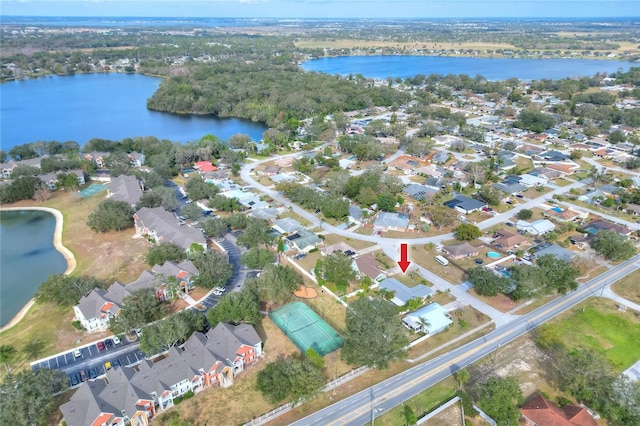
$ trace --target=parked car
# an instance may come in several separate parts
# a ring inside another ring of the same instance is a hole
[[[75,358],[79,358],[82,357],[82,353],[80,349],[76,349],[74,352],[74,356]]]
[[[108,371],[113,367],[111,362],[108,361],[104,363],[105,372],[106,371]]]
[[[89,376],[91,380],[93,380],[97,378],[98,374],[98,372],[96,368],[91,368],[89,371]]]
[[[121,341],[119,337],[118,336],[114,336],[112,339],[112,340],[115,346],[116,345],[121,344]]]
[[[121,363],[119,359],[117,359],[112,362],[113,369],[114,368],[121,367]]]
[[[112,348],[114,344],[112,340],[113,339],[106,339],[104,342],[105,346],[107,349]]]
[[[515,225],[511,222],[506,222],[506,225],[510,227],[514,227]]]
[[[87,374],[86,370],[81,370],[79,374],[80,376],[80,380],[83,382],[87,381],[89,378]]]
[[[96,345],[99,351],[101,351],[105,349],[105,345],[104,342],[100,341],[96,343]]]
[[[70,376],[70,382],[71,386],[75,386],[79,384],[80,382],[79,376],[76,374],[74,374]]]

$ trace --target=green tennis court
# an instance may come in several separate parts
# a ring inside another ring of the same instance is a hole
[[[93,184],[88,187],[82,190],[78,191],[79,192],[79,196],[83,198],[87,198],[93,195],[106,189],[106,186],[102,184]]]
[[[310,308],[302,302],[292,302],[272,312],[269,316],[274,322],[300,350],[304,353],[311,348],[322,356],[338,349],[343,345],[343,340],[339,334],[334,330]]]

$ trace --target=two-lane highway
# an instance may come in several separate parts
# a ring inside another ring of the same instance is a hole
[[[498,327],[487,335],[439,357],[416,366],[369,388],[325,408],[294,423],[298,426],[309,425],[363,425],[375,417],[405,401],[439,382],[458,370],[490,354],[501,346],[514,340],[591,296],[598,296],[603,288],[618,280],[640,267],[640,254],[631,259],[582,285],[575,291],[556,299],[531,313],[516,318],[508,324]]]

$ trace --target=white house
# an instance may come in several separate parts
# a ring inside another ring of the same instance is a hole
[[[554,230],[555,226],[550,220],[546,219],[541,219],[530,223],[524,220],[520,220],[516,222],[516,229],[524,231],[533,235],[543,235]]]
[[[419,331],[429,335],[433,335],[444,330],[454,322],[449,318],[447,310],[443,308],[440,304],[434,302],[422,308],[408,314],[403,318],[403,322],[407,328],[415,331]]]

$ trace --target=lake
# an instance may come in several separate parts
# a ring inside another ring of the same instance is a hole
[[[480,74],[490,80],[504,80],[514,77],[525,81],[545,79],[558,79],[569,77],[591,76],[599,72],[612,73],[621,68],[626,71],[632,66],[631,62],[588,59],[532,59],[453,57],[435,56],[340,56],[310,60],[303,63],[302,68],[309,71],[315,71],[324,73],[345,75],[352,74],[361,74],[366,77],[381,79],[391,78],[405,78],[421,74],[427,75],[432,74],[466,74],[473,77]]]
[[[70,76],[52,76],[29,80],[9,82],[2,84],[0,92],[0,141],[3,149],[8,150],[13,146],[36,141],[75,141],[82,145],[92,138],[101,138],[115,140],[138,136],[155,136],[161,139],[184,142],[199,139],[209,133],[225,140],[235,133],[246,133],[255,141],[259,141],[266,128],[263,124],[235,118],[216,118],[212,116],[187,116],[151,111],[146,108],[146,101],[157,89],[162,79],[136,74],[112,73],[95,73]]]
[[[52,274],[64,273],[67,268],[67,263],[63,255],[54,248],[53,241],[56,219],[51,213],[34,210],[22,210],[18,211],[0,211],[0,326],[8,323],[33,296],[41,284]]]

